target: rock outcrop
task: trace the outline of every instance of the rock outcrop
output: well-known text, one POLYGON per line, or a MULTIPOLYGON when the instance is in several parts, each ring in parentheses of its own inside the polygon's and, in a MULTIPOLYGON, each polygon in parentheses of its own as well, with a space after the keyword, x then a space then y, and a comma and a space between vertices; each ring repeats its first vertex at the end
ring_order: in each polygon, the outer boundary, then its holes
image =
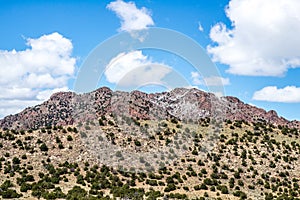
POLYGON ((175 118, 181 120, 187 120, 196 121, 206 117, 224 120, 243 120, 249 122, 262 122, 277 125, 287 126, 291 128, 300 128, 300 121, 290 121, 278 116, 276 112, 272 110, 267 112, 263 109, 244 103, 237 98, 228 96, 219 98, 213 94, 194 89, 177 88, 169 92, 149 94, 138 91, 129 92, 113 91, 105 86, 89 93, 82 94, 78 94, 71 92, 61 92, 53 94, 50 99, 39 105, 27 108, 23 111, 17 114, 8 116, 0 121, 0 127, 12 129, 36 129, 41 127, 65 125, 69 125, 96 119, 107 114, 114 115, 127 115, 133 118, 142 119, 158 119, 175 118))

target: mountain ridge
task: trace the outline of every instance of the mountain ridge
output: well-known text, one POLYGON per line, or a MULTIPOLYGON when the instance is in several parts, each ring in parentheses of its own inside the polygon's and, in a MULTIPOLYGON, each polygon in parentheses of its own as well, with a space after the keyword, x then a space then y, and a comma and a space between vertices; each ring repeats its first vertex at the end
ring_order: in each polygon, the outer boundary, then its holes
POLYGON ((77 94, 73 92, 61 92, 55 93, 46 101, 41 104, 31 107, 25 109, 19 113, 7 116, 0 120, 0 127, 8 129, 12 128, 19 129, 35 129, 48 126, 71 125, 84 121, 96 119, 106 114, 116 113, 115 114, 125 113, 131 117, 142 119, 161 118, 176 118, 180 120, 198 120, 209 117, 216 118, 223 120, 241 120, 253 123, 261 122, 275 125, 286 126, 290 128, 300 128, 300 122, 296 120, 290 121, 277 115, 276 111, 272 110, 268 111, 245 103, 236 97, 229 96, 221 97, 220 98, 211 93, 205 92, 194 88, 190 89, 184 88, 176 88, 168 92, 154 93, 149 94, 136 90, 131 92, 113 91, 107 87, 101 87, 91 92, 82 94, 77 94))

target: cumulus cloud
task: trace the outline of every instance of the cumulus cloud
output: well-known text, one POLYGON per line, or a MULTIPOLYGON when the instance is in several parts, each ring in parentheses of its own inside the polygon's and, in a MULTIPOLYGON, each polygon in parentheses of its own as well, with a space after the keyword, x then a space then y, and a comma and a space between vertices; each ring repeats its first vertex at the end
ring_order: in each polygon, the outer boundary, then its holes
POLYGON ((203 77, 197 72, 191 72, 191 76, 193 84, 198 85, 216 86, 223 86, 231 84, 229 78, 225 78, 217 76, 203 77))
POLYGON ((124 31, 129 32, 142 30, 147 28, 150 26, 154 25, 150 12, 144 7, 140 9, 137 8, 134 2, 125 2, 121 0, 117 0, 108 4, 107 7, 110 10, 116 13, 117 15, 121 20, 121 26, 120 31, 124 31))
POLYGON ((228 27, 221 22, 212 27, 210 31, 210 37, 215 44, 207 47, 208 52, 213 56, 214 61, 229 65, 228 72, 234 74, 260 76, 283 76, 289 68, 295 68, 300 66, 300 5, 300 1, 296 0, 242 0, 231 0, 226 10, 226 14, 232 23, 232 27, 228 27))
POLYGON ((20 51, 12 50, 0 50, 0 102, 0 117, 10 114, 15 113, 28 106, 32 106, 45 100, 54 92, 60 90, 64 91, 68 90, 67 84, 69 79, 73 76, 75 68, 76 59, 71 56, 73 48, 72 42, 60 34, 55 32, 55 33, 44 35, 38 38, 28 38, 26 44, 28 47, 24 50, 20 51))
POLYGON ((164 85, 165 83, 164 79, 166 75, 172 72, 172 69, 168 66, 161 64, 151 63, 134 69, 127 74, 124 75, 118 84, 118 85, 122 87, 133 88, 137 88, 142 86, 154 84, 159 85, 164 85))
POLYGON ((126 53, 124 52, 119 54, 110 61, 106 68, 105 75, 107 79, 110 83, 118 83, 122 77, 128 73, 132 70, 139 67, 139 66, 144 65, 151 63, 152 62, 148 60, 148 57, 142 54, 142 51, 134 51, 126 53))
POLYGON ((142 51, 136 50, 138 51, 133 51, 126 53, 121 53, 112 59, 106 67, 105 75, 108 82, 113 83, 124 86, 139 85, 143 85, 147 83, 161 83, 163 78, 169 73, 170 73, 172 68, 162 63, 153 62, 147 55, 143 55, 142 51))
POLYGON ((283 88, 278 88, 275 86, 268 86, 254 93, 253 98, 255 100, 266 101, 273 102, 292 103, 300 103, 300 89, 299 87, 291 86, 287 86, 283 88))

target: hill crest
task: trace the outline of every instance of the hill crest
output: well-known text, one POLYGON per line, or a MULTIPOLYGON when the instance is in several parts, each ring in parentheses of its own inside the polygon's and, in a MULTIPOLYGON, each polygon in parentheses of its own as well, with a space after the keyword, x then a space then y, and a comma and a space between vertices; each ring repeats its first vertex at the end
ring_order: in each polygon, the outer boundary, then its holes
POLYGON ((277 115, 276 111, 272 110, 268 111, 245 103, 235 97, 229 96, 219 98, 213 94, 196 89, 177 88, 168 92, 152 93, 148 94, 140 91, 125 92, 119 91, 113 91, 107 87, 101 87, 91 92, 82 94, 77 94, 73 92, 59 92, 54 94, 46 101, 39 105, 27 108, 17 114, 7 116, 0 120, 0 128, 30 129, 35 129, 48 126, 71 125, 88 120, 93 120, 98 118, 103 115, 113 113, 115 114, 124 113, 132 117, 141 119, 164 118, 176 118, 179 120, 197 120, 208 117, 215 118, 219 118, 222 120, 241 120, 254 123, 261 122, 276 125, 286 126, 290 128, 300 128, 300 122, 295 120, 291 121, 277 115))

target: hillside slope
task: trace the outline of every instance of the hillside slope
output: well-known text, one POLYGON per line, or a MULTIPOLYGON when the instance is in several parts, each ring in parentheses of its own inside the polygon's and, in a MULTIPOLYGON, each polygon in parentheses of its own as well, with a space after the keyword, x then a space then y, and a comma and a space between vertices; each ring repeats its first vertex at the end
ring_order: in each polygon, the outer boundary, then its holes
POLYGON ((92 92, 79 95, 71 92, 57 93, 44 103, 27 109, 18 114, 5 117, 0 123, 0 197, 10 199, 20 198, 25 199, 144 199, 263 199, 300 199, 300 137, 299 122, 278 117, 275 111, 266 111, 244 103, 233 97, 225 97, 219 98, 212 94, 195 89, 178 88, 168 92, 150 94, 134 91, 130 93, 118 91, 114 92, 107 88, 100 88, 92 92))

